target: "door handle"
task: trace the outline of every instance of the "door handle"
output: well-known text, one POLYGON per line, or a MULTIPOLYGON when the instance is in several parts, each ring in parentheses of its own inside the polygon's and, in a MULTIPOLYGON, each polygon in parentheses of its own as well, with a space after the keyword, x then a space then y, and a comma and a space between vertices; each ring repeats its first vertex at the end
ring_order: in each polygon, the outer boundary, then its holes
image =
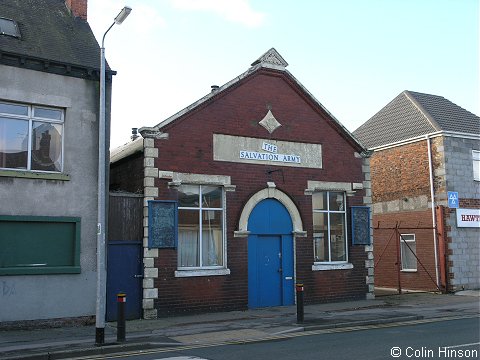
POLYGON ((139 274, 135 275, 132 276, 135 278, 143 278, 143 275, 139 274))

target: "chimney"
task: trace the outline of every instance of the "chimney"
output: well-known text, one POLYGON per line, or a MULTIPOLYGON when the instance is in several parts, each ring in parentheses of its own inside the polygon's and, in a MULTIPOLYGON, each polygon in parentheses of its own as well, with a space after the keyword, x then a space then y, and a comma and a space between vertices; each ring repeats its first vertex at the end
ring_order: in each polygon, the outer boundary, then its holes
POLYGON ((138 128, 132 128, 132 132, 131 139, 133 141, 137 139, 139 137, 138 132, 138 128))
POLYGON ((79 17, 83 20, 87 21, 87 0, 65 0, 65 3, 67 7, 75 17, 79 17))
POLYGON ((211 88, 211 92, 215 92, 219 90, 219 86, 217 85, 212 85, 211 88))

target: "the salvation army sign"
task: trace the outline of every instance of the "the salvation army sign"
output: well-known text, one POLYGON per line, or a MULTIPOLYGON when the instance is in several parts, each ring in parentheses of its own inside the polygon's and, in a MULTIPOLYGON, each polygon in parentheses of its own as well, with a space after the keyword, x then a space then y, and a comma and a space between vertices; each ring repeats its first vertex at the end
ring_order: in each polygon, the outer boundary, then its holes
POLYGON ((471 227, 480 228, 480 209, 456 209, 457 223, 457 227, 471 227))

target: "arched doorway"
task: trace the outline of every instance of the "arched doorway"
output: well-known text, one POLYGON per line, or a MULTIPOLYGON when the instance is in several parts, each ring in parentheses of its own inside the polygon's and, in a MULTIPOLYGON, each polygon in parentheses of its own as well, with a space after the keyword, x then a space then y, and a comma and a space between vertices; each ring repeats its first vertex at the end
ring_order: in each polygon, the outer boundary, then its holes
POLYGON ((294 305, 294 272, 293 227, 292 219, 286 207, 279 200, 268 198, 257 203, 251 212, 248 221, 248 308, 253 308, 286 305, 294 305))

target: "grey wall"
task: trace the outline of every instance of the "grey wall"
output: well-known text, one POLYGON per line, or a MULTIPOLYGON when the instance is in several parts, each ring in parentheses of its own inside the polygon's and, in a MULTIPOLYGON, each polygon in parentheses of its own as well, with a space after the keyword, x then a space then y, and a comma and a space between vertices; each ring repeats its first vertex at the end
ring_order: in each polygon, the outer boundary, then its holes
MULTIPOLYGON (((467 208, 471 208, 480 206, 480 182, 473 180, 473 167, 472 150, 480 150, 480 140, 476 139, 471 139, 451 137, 444 137, 445 175, 447 191, 457 191, 460 199, 471 204, 466 206, 461 203, 461 207, 467 208)), ((460 228, 456 226, 456 215, 454 211, 447 220, 447 226, 451 226, 450 235, 452 242, 449 244, 449 248, 452 252, 448 259, 453 262, 450 271, 455 275, 451 282, 455 290, 468 289, 480 289, 480 248, 479 244, 480 234, 480 229, 476 228, 460 228)))
POLYGON ((71 177, 68 181, 34 179, 10 177, 0 177, 0 215, 72 216, 81 218, 81 274, 0 276, 0 321, 10 321, 85 316, 95 314, 96 284, 97 163, 98 155, 97 111, 98 107, 98 82, 62 76, 13 67, 0 65, 0 100, 9 100, 27 103, 53 106, 65 108, 64 143, 64 173, 71 177))

